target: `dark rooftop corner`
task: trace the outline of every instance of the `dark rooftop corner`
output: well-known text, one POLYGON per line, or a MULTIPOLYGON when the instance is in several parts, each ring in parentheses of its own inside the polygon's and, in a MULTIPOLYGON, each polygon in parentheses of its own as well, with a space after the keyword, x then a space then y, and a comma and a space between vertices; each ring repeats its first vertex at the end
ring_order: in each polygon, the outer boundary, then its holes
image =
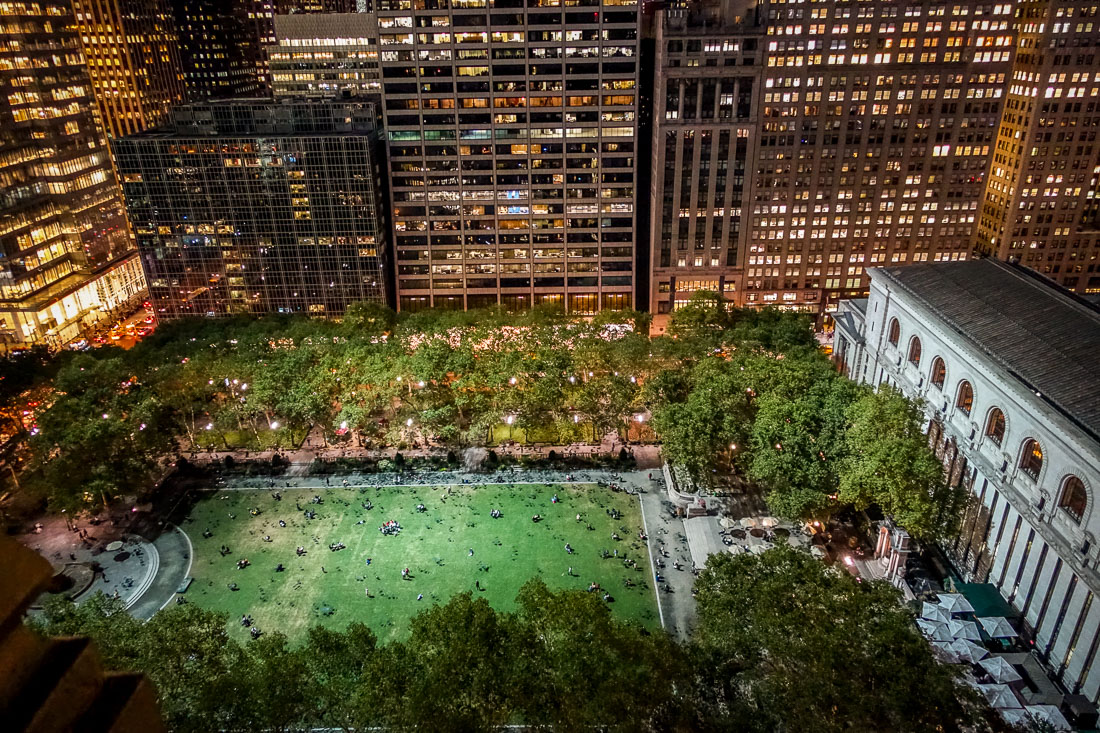
POLYGON ((1098 441, 1100 438, 1100 307, 1024 267, 992 259, 977 259, 968 261, 880 268, 879 272, 918 300, 1022 383, 1098 441))
POLYGON ((0 716, 5 731, 109 731, 113 733, 156 733, 165 730, 151 685, 143 675, 104 671, 94 644, 85 638, 42 639, 22 623, 23 614, 54 574, 50 564, 35 552, 6 537, 0 537, 0 557, 4 570, 0 575, 0 716))

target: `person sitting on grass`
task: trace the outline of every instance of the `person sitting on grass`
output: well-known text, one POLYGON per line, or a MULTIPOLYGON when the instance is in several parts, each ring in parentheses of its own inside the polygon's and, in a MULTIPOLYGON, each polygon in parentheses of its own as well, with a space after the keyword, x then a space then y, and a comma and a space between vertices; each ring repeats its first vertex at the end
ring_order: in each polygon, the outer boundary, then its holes
POLYGON ((237 561, 237 569, 243 569, 251 565, 247 558, 243 558, 237 561))
POLYGON ((268 543, 272 542, 270 535, 266 535, 261 539, 265 542, 269 542, 268 543))
POLYGON ((416 505, 416 510, 421 513, 426 512, 426 508, 424 504, 421 503, 416 505))
POLYGON ((536 514, 532 516, 532 522, 536 523, 540 521, 542 519, 541 515, 537 514, 536 514))
POLYGON ((299 557, 303 556, 307 553, 306 552, 305 548, 302 546, 298 546, 296 549, 296 553, 299 557))

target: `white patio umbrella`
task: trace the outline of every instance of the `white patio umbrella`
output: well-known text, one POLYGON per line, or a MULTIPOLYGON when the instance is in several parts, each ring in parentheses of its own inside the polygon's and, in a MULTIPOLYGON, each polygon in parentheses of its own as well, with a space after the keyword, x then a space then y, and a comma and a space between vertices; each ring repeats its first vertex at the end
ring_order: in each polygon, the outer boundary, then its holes
POLYGON ((754 554, 758 555, 766 552, 771 548, 762 544, 755 544, 749 546, 749 551, 754 554))
POLYGON ((950 613, 962 613, 973 612, 974 608, 962 594, 940 593, 938 605, 950 613))
POLYGON ((742 528, 748 529, 753 528, 757 526, 757 522, 756 518, 750 517, 746 517, 739 520, 739 523, 742 528))
POLYGON ((942 641, 932 641, 931 644, 934 650, 934 652, 941 656, 946 663, 957 663, 960 661, 957 654, 952 650, 950 642, 942 641))
POLYGON ((998 656, 994 656, 981 660, 978 664, 987 671, 996 683, 1006 684, 1022 680, 1022 676, 1018 673, 1014 667, 1002 657, 998 656))
POLYGON ((1003 709, 1021 708, 1023 707, 1013 692, 1007 685, 999 684, 978 685, 978 687, 985 696, 992 707, 1003 709))
POLYGON ((810 554, 817 559, 823 559, 826 555, 825 549, 820 546, 816 545, 811 545, 809 549, 810 554))
POLYGON ((981 635, 976 623, 969 621, 952 620, 948 624, 948 628, 953 638, 960 639, 965 639, 973 641, 981 641, 981 635))
POLYGON ((1026 713, 1034 720, 1045 722, 1052 726, 1056 731, 1070 731, 1072 728, 1057 706, 1046 704, 1040 705, 1030 705, 1025 707, 1026 713))
POLYGON ((1018 633, 1012 628, 1006 618, 1002 617, 983 617, 977 619, 988 635, 992 638, 1010 638, 1017 637, 1018 633))
POLYGON ((950 614, 946 610, 935 604, 923 601, 921 617, 925 619, 947 623, 951 620, 950 614))
POLYGON ((719 520, 720 526, 726 529, 730 529, 737 526, 737 521, 729 517, 724 517, 719 520))
POLYGON ((962 639, 955 639, 951 644, 951 649, 964 661, 971 663, 975 663, 984 658, 989 656, 989 652, 983 647, 979 646, 968 640, 962 639))
POLYGON ((759 520, 759 526, 766 528, 772 528, 778 526, 779 520, 774 517, 764 517, 759 520))
POLYGON ((951 642, 953 638, 946 623, 939 621, 932 621, 924 619, 918 619, 917 624, 922 633, 929 639, 933 641, 951 642))

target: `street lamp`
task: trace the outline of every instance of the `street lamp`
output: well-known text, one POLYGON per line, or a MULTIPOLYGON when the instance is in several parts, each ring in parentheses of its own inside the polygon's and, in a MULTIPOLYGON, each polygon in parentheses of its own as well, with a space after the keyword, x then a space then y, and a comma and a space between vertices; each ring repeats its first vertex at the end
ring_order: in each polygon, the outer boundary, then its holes
POLYGON ((272 421, 270 424, 270 429, 275 430, 279 428, 279 422, 277 421, 272 421))

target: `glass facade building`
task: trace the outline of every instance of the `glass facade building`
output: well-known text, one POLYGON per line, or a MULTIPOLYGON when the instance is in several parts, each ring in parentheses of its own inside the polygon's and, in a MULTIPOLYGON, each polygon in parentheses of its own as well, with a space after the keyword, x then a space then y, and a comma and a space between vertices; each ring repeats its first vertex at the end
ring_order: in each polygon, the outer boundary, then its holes
POLYGON ((497 305, 516 310, 547 303, 560 304, 567 312, 580 315, 633 306, 636 283, 635 232, 639 6, 634 0, 453 0, 381 0, 377 4, 386 132, 388 137, 399 310, 413 311, 429 307, 459 309, 497 305))
POLYGON ((324 97, 347 93, 355 95, 378 94, 381 89, 381 74, 378 49, 377 24, 374 14, 366 13, 297 13, 274 16, 276 44, 267 48, 274 97, 305 96, 324 97))
POLYGON ((189 105, 175 110, 171 126, 113 141, 126 202, 158 318, 278 312, 338 317, 352 301, 385 301, 384 266, 387 239, 381 209, 380 159, 375 107, 368 103, 286 100, 282 102, 242 101, 189 105))
POLYGON ((0 3, 0 189, 0 336, 7 345, 44 344, 58 346, 78 336, 82 330, 141 293, 143 283, 135 259, 117 182, 95 104, 72 9, 68 2, 0 3))

